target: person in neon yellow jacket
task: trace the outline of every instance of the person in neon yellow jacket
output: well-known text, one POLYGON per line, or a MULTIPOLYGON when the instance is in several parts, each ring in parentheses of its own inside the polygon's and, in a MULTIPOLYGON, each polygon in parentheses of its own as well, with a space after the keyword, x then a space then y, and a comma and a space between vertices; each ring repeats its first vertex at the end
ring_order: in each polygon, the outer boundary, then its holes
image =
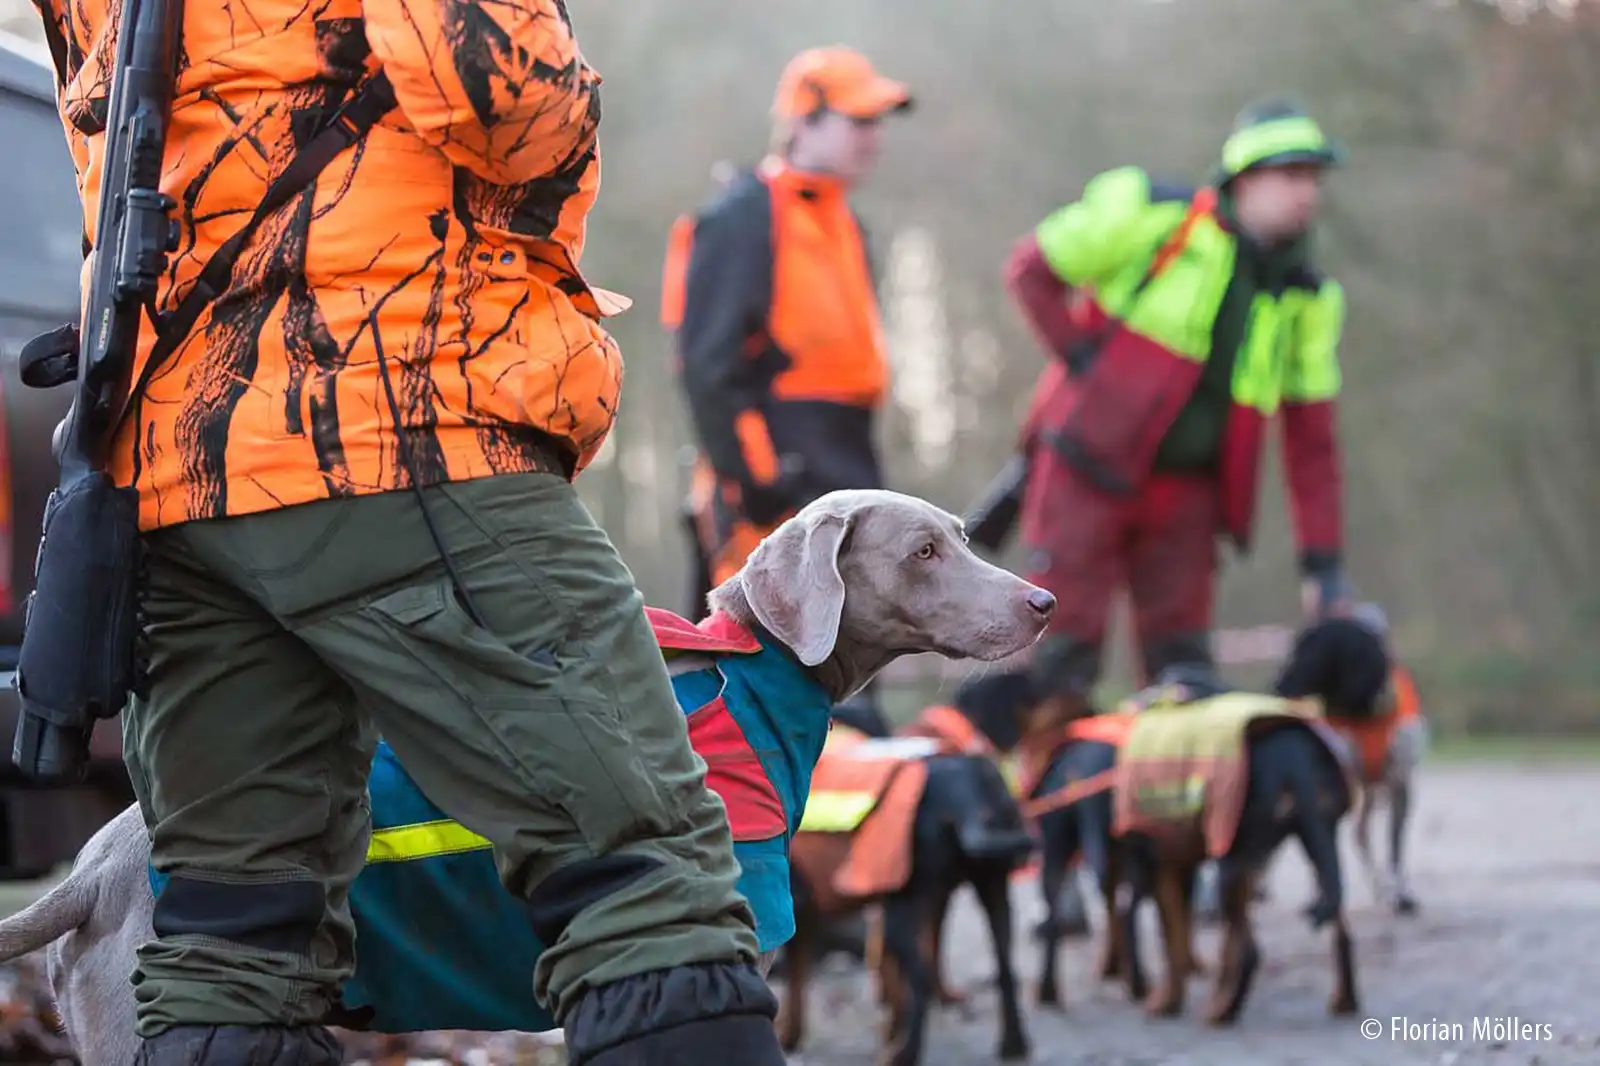
POLYGON ((1039 339, 1054 358, 1024 433, 1029 465, 1020 518, 1028 577, 1056 594, 1060 606, 1034 666, 1064 691, 1082 691, 1097 681, 1111 601, 1124 585, 1130 594, 1145 679, 1179 663, 1208 663, 1219 533, 1247 551, 1253 522, 1260 459, 1270 418, 1282 420, 1286 474, 1309 615, 1345 608, 1348 595, 1341 562, 1342 490, 1335 406, 1341 382, 1337 353, 1344 313, 1343 290, 1310 263, 1307 233, 1319 205, 1323 174, 1345 154, 1302 109, 1286 101, 1269 101, 1241 112, 1211 182, 1201 189, 1164 187, 1139 168, 1122 167, 1094 177, 1079 200, 1051 213, 1019 243, 1008 269, 1008 284, 1039 339))
MULTIPOLYGON (((1089 180, 1079 200, 1053 211, 1019 241, 1007 268, 1007 283, 1035 336, 1052 357, 1036 389, 1019 447, 1026 463, 1019 517, 1028 578, 1056 594, 1060 608, 1034 654, 1033 668, 1045 686, 1061 692, 1088 691, 1098 681, 1111 604, 1122 587, 1131 599, 1143 683, 1172 668, 1212 666, 1210 643, 1220 533, 1242 553, 1250 546, 1260 462, 1269 419, 1281 418, 1285 472, 1302 577, 1302 604, 1312 618, 1347 609, 1350 594, 1342 566, 1342 481, 1335 406, 1342 382, 1337 353, 1345 311, 1343 290, 1310 262, 1308 233, 1320 204, 1323 177, 1346 153, 1303 108, 1280 98, 1241 111, 1208 183, 1200 189, 1162 185, 1136 166, 1109 170, 1089 180)), ((1069 883, 1061 912, 1068 927, 1088 928, 1076 885, 1069 883)), ((1199 911, 1216 912, 1213 870, 1199 882, 1199 911)))

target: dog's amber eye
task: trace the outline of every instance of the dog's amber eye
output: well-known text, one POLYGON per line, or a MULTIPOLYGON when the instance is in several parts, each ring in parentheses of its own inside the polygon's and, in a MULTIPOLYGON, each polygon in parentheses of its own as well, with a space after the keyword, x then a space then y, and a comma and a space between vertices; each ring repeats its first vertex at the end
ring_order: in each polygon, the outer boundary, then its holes
POLYGON ((920 547, 914 556, 920 560, 930 560, 935 554, 936 549, 934 543, 930 542, 920 547))

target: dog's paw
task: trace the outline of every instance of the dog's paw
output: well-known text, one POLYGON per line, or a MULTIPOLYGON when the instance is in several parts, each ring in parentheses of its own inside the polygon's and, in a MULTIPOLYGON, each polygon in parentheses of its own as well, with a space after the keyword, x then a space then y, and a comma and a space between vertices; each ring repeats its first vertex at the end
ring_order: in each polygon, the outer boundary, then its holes
POLYGON ((792 1054, 798 1050, 802 1041, 801 1027, 788 1018, 781 1007, 780 1012, 775 1022, 780 1048, 787 1054, 792 1054))
POLYGON ((1240 1013, 1238 1004, 1233 1001, 1234 997, 1230 996, 1226 999, 1211 1002, 1204 1015, 1204 1021, 1208 1026, 1216 1028, 1225 1028, 1236 1024, 1240 1013))
POLYGON ((1303 909, 1303 914, 1313 931, 1318 931, 1339 916, 1339 907, 1324 898, 1320 897, 1303 909))
POLYGON ((1037 992, 1037 1004, 1040 1008, 1059 1010, 1063 1007, 1059 990, 1053 979, 1046 979, 1040 983, 1037 992))
POLYGON ((1168 987, 1159 989, 1145 997, 1143 1006, 1146 1014, 1153 1018, 1168 1018, 1180 1016, 1182 1009, 1182 996, 1177 990, 1168 987))
POLYGON ((1344 1017, 1356 1014, 1360 1008, 1356 997, 1353 992, 1347 992, 1343 994, 1335 994, 1330 1000, 1328 1006, 1328 1014, 1332 1017, 1344 1017))
POLYGON ((1031 1051, 1026 1037, 1021 1032, 1007 1033, 1000 1043, 998 1051, 998 1058, 1002 1061, 1013 1062, 1027 1059, 1031 1051))
POLYGON ((1408 894, 1400 894, 1394 900, 1393 907, 1396 914, 1402 916, 1415 916, 1419 911, 1420 905, 1416 898, 1408 894))
POLYGON ((1085 914, 1074 911, 1069 913, 1045 917, 1035 927, 1035 939, 1044 943, 1052 939, 1071 939, 1087 937, 1093 930, 1085 914))

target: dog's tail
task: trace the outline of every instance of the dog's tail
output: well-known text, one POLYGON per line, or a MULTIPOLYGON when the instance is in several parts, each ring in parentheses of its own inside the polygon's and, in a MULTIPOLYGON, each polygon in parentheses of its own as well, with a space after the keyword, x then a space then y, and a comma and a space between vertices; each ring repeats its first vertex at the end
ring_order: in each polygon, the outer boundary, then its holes
POLYGON ((96 894, 95 880, 86 868, 76 864, 68 876, 28 907, 0 922, 0 964, 45 947, 85 924, 93 914, 96 894))

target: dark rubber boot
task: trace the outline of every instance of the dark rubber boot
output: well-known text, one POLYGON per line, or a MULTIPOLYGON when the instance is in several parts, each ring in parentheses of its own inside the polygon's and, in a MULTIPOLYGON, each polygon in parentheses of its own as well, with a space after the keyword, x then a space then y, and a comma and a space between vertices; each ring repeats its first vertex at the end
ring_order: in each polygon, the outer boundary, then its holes
POLYGON ((328 1029, 318 1026, 292 1027, 179 1026, 143 1040, 134 1060, 134 1066, 340 1066, 344 1062, 343 1047, 328 1029))
POLYGON ((563 1020, 570 1066, 785 1066, 787 1060, 778 1043, 773 1024, 778 1002, 754 966, 746 963, 703 963, 644 973, 592 989, 574 1004, 563 1020))

